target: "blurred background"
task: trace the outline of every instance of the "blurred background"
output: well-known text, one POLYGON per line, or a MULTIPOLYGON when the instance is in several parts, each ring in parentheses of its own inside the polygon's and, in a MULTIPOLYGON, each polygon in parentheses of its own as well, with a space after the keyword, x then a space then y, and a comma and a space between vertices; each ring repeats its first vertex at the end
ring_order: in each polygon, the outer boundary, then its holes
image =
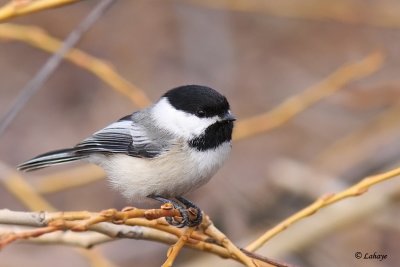
MULTIPOLYGON (((302 94, 311 87, 317 87, 348 63, 372 66, 362 77, 348 79, 342 76, 358 76, 348 71, 338 79, 350 80, 338 85, 331 79, 335 91, 278 126, 235 141, 230 159, 207 185, 189 195, 237 245, 244 246, 268 229, 325 193, 340 191, 367 176, 397 167, 400 160, 400 79, 400 2, 392 0, 281 1, 196 1, 137 0, 133 1, 117 1, 84 37, 77 48, 112 65, 121 76, 142 90, 154 102, 167 90, 185 84, 199 84, 211 86, 226 95, 239 122, 274 109, 287 99, 302 94)), ((336 204, 302 221, 267 243, 258 253, 301 266, 400 266, 399 244, 400 234, 399 219, 400 179, 394 179, 374 187, 365 195, 336 204), (389 255, 385 261, 357 259, 353 256, 358 251, 364 253, 377 253, 389 255)), ((36 155, 50 150, 72 146, 97 130, 141 107, 125 95, 118 92, 91 73, 65 60, 61 66, 39 92, 35 95, 0 138, 0 161, 10 168, 36 155)), ((22 243, 10 245, 0 252, 0 266, 59 266, 160 266, 165 259, 167 245, 137 240, 118 240, 93 248, 105 260, 101 264, 71 247, 54 245, 46 246, 22 243)), ((86 169, 79 164, 57 167, 23 175, 26 181, 59 211, 84 210, 96 211, 133 205, 111 190, 97 169, 86 169), (77 187, 62 183, 69 179, 78 182, 77 187)), ((5 114, 21 89, 51 55, 27 43, 16 40, 5 33, 4 24, 0 24, 0 115, 5 114)), ((62 41, 92 9, 98 1, 82 1, 75 4, 12 19, 6 23, 37 26, 62 41)), ((0 208, 15 210, 35 209, 34 201, 17 184, 12 191, 4 173, 0 173, 5 186, 0 187, 0 208)), ((179 256, 176 266, 236 266, 234 262, 196 251, 185 249, 179 256)), ((0 1, 1 7, 9 1, 0 1)), ((39 38, 38 43, 48 42, 39 38)))

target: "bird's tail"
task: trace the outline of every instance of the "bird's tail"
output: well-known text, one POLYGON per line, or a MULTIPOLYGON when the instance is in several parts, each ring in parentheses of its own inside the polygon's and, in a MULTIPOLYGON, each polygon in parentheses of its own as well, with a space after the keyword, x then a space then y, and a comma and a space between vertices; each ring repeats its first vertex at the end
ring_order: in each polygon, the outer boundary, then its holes
POLYGON ((87 155, 82 155, 76 154, 73 148, 68 149, 62 149, 49 152, 38 156, 28 161, 21 164, 17 167, 19 170, 28 172, 47 167, 77 160, 87 157, 87 155))

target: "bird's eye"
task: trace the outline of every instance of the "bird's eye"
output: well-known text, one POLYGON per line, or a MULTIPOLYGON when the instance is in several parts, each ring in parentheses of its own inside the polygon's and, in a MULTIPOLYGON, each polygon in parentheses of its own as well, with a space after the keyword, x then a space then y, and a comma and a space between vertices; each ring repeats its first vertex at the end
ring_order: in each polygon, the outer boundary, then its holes
POLYGON ((196 113, 198 117, 203 118, 201 117, 205 117, 205 115, 206 115, 204 110, 198 110, 196 113))

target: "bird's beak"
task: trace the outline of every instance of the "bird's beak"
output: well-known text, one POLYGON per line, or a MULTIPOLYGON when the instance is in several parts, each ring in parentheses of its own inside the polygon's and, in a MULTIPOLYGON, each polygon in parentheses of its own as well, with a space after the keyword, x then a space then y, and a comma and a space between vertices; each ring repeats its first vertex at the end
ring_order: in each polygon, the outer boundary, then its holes
POLYGON ((236 120, 235 116, 230 112, 230 111, 226 113, 222 118, 223 121, 228 121, 232 122, 236 120))

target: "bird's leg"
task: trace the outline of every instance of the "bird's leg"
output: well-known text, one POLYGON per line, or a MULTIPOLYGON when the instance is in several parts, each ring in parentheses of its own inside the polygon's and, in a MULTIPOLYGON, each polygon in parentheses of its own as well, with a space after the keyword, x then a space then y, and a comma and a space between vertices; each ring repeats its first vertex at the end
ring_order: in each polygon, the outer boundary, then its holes
POLYGON ((181 228, 189 225, 189 213, 187 209, 179 203, 176 201, 162 197, 163 196, 153 195, 149 195, 148 197, 152 199, 156 200, 164 204, 169 203, 173 205, 173 207, 179 211, 181 215, 182 219, 181 221, 178 221, 172 217, 165 217, 166 221, 171 225, 181 228))
POLYGON ((201 224, 203 218, 201 209, 194 204, 194 203, 187 199, 183 197, 179 196, 180 197, 176 197, 176 199, 186 206, 187 209, 189 213, 195 217, 192 221, 189 216, 188 224, 185 226, 194 227, 195 227, 201 224))

